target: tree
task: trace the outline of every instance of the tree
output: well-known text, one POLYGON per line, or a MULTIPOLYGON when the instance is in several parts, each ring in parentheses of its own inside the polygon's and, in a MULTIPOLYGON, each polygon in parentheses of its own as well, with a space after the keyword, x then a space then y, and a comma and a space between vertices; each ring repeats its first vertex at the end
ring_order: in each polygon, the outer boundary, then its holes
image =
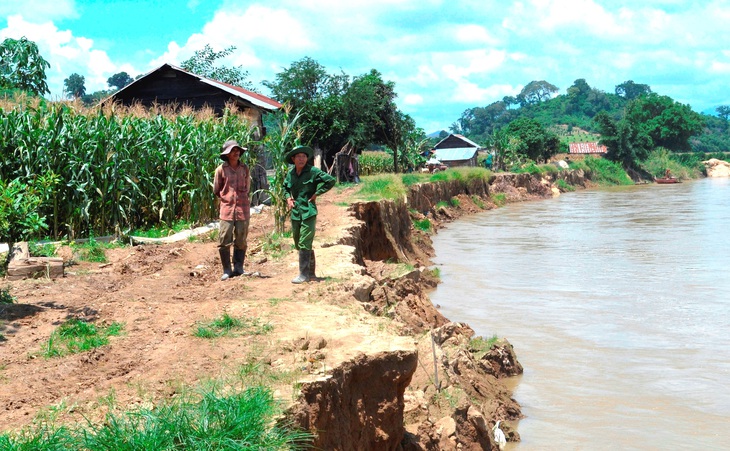
POLYGON ((523 117, 509 123, 506 127, 502 129, 508 137, 517 140, 517 152, 534 161, 546 161, 558 152, 560 147, 560 141, 558 137, 544 128, 540 123, 533 119, 523 117))
POLYGON ((642 132, 651 137, 654 147, 663 147, 675 151, 682 151, 691 149, 689 141, 692 136, 700 133, 705 125, 701 115, 693 111, 690 106, 679 103, 667 96, 661 96, 653 93, 636 98, 627 104, 624 115, 625 119, 642 132))
POLYGON ((85 84, 85 77, 80 75, 76 73, 74 73, 64 80, 64 92, 70 96, 76 98, 80 98, 84 96, 86 91, 85 84))
POLYGON ((23 37, 18 40, 7 38, 0 45, 0 88, 25 90, 36 95, 42 95, 50 92, 47 85, 45 70, 51 66, 40 54, 37 45, 23 37))
POLYGON ((107 79, 107 84, 111 87, 120 90, 126 86, 134 81, 134 80, 128 73, 123 71, 113 75, 107 79))
POLYGON ((543 80, 539 81, 532 81, 525 86, 517 97, 518 100, 521 106, 537 104, 551 98, 553 94, 559 91, 557 87, 543 80))
POLYGON ((620 84, 615 87, 615 93, 620 96, 628 100, 632 100, 639 97, 643 95, 647 95, 652 93, 651 88, 646 84, 641 84, 635 83, 632 79, 620 84))
POLYGON ((301 112, 302 135, 301 141, 324 151, 325 157, 333 157, 335 153, 348 144, 360 149, 369 144, 384 144, 394 153, 394 165, 398 168, 398 153, 409 133, 415 126, 412 120, 399 111, 395 103, 395 83, 384 81, 379 71, 373 70, 366 74, 352 78, 345 74, 328 74, 323 66, 309 57, 305 57, 276 75, 275 81, 263 81, 264 85, 271 90, 273 97, 278 101, 291 106, 293 111, 301 112))
POLYGON ((185 70, 192 73, 222 82, 241 87, 254 92, 254 87, 248 79, 249 73, 240 66, 233 67, 219 66, 213 65, 217 60, 229 56, 237 47, 231 46, 219 52, 215 52, 208 43, 202 50, 195 51, 194 55, 181 63, 181 67, 185 70))
POLYGON ((729 117, 730 117, 730 106, 724 105, 716 107, 716 111, 717 113, 720 118, 727 122, 729 117))
POLYGON ((621 163, 624 168, 630 169, 634 169, 638 168, 638 162, 646 158, 652 146, 652 141, 650 136, 643 132, 641 128, 634 124, 624 118, 618 121, 612 119, 607 112, 600 112, 595 116, 594 120, 598 125, 601 136, 599 143, 606 146, 608 150, 606 156, 607 159, 616 162, 621 163))
POLYGON ((344 96, 349 86, 349 77, 344 74, 336 75, 329 75, 323 66, 311 58, 307 57, 293 63, 290 67, 277 74, 274 82, 263 81, 264 86, 270 89, 273 97, 278 101, 289 106, 293 112, 302 113, 299 122, 302 126, 301 142, 306 143, 317 149, 338 151, 347 141, 347 132, 350 120, 345 112, 344 96))

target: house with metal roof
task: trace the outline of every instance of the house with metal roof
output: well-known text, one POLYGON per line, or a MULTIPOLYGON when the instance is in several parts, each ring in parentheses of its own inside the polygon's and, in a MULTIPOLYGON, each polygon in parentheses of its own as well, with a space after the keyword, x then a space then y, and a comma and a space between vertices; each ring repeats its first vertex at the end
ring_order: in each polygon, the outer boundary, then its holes
POLYGON ((569 143, 569 154, 603 154, 607 153, 607 147, 604 145, 600 145, 596 142, 578 142, 574 143, 569 143))
POLYGON ((103 103, 114 102, 129 106, 135 104, 140 104, 147 107, 172 104, 179 106, 189 106, 195 109, 210 108, 217 114, 222 114, 227 104, 234 104, 239 110, 259 132, 255 138, 260 140, 265 134, 262 117, 266 113, 276 111, 282 106, 279 102, 262 95, 243 88, 194 74, 183 69, 169 64, 163 65, 145 74, 103 101, 103 103))
POLYGON ((459 166, 477 166, 477 152, 483 148, 480 145, 459 134, 450 134, 434 146, 433 151, 433 155, 442 163, 450 167, 459 166))

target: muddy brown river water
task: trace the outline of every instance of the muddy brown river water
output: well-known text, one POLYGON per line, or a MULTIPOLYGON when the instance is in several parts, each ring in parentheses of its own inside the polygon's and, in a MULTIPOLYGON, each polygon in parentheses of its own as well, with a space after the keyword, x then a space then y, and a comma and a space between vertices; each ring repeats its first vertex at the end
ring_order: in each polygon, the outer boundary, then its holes
POLYGON ((442 283, 430 297, 450 320, 468 322, 479 335, 506 337, 512 344, 526 372, 514 381, 514 398, 521 404, 526 417, 517 426, 523 442, 508 445, 508 449, 529 450, 730 450, 730 179, 706 179, 674 185, 654 185, 588 190, 565 194, 555 199, 515 204, 459 220, 433 237, 442 283))

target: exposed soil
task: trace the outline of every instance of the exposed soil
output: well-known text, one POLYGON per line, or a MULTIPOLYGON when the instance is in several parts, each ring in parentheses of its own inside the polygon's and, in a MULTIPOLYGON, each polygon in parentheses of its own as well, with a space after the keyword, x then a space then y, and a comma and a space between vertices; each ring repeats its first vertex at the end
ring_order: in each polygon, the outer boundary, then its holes
MULTIPOLYGON (((118 409, 152 405, 202 381, 232 375, 244 364, 264 364, 269 370, 294 375, 275 386, 277 396, 289 403, 296 398, 293 381, 317 380, 347 362, 354 362, 366 355, 409 353, 418 352, 416 371, 401 382, 398 395, 402 411, 404 387, 409 384, 405 397, 406 438, 410 437, 411 449, 456 449, 459 433, 477 435, 472 444, 479 449, 491 448, 487 422, 520 418, 519 407, 497 380, 510 372, 494 370, 494 356, 478 361, 463 350, 472 332, 468 326, 448 322, 429 301, 422 288, 436 285, 420 265, 428 265, 430 238, 414 230, 408 250, 395 238, 397 250, 373 246, 380 241, 369 234, 369 243, 355 243, 351 231, 364 226, 342 202, 351 192, 334 190, 318 199, 320 209, 315 246, 318 280, 296 286, 289 281, 298 274, 297 253, 290 251, 277 258, 265 244, 267 235, 274 229, 271 209, 252 216, 245 269, 252 274, 220 282, 221 271, 215 242, 209 240, 185 241, 167 245, 149 245, 109 249, 106 264, 80 262, 67 268, 66 276, 57 280, 39 279, 2 282, 17 299, 15 304, 0 305, 0 432, 20 428, 51 412, 58 422, 76 422, 102 419, 112 397, 118 409), (55 327, 73 316, 103 325, 118 322, 124 325, 123 335, 111 338, 111 344, 88 352, 49 359, 41 355, 55 327), (198 326, 224 315, 252 319, 273 326, 269 333, 205 339, 194 336, 198 326), (433 401, 444 387, 460 385, 463 400, 481 398, 481 414, 466 404, 441 397, 441 404, 433 401), (404 256, 417 268, 403 278, 404 265, 388 263, 390 251, 401 262, 404 256), (442 368, 440 387, 433 386, 434 356, 442 368), (438 327, 437 352, 427 331, 438 327), (463 432, 476 426, 479 431, 463 432)), ((457 215, 442 208, 431 213, 434 224, 492 206, 472 202, 474 196, 462 195, 457 215)), ((508 363, 503 351, 512 349, 507 342, 497 358, 508 363)), ((510 439, 520 440, 513 432, 510 439)))

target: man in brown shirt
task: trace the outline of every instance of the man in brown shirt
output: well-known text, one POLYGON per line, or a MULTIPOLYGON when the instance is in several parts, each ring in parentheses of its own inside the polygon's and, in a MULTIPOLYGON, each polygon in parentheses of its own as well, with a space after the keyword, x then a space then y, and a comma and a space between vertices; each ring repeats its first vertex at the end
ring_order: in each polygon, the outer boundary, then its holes
POLYGON ((219 214, 220 224, 218 248, 223 268, 223 273, 221 280, 244 274, 244 264, 250 215, 250 203, 249 199, 250 181, 249 168, 240 161, 241 154, 248 149, 239 145, 235 140, 229 140, 223 145, 220 157, 224 162, 216 168, 214 177, 213 192, 220 200, 219 214), (233 256, 233 270, 231 270, 231 262, 230 247, 232 243, 234 247, 233 256))

